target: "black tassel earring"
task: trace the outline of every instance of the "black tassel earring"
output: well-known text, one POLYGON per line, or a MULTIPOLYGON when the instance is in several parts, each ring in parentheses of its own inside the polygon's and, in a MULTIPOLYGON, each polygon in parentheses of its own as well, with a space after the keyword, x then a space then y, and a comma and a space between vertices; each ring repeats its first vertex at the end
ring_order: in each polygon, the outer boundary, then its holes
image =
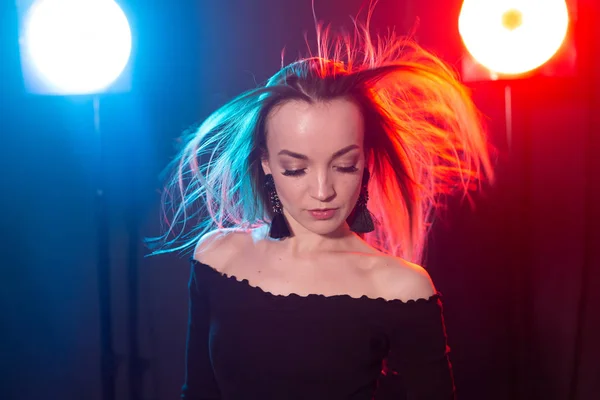
POLYGON ((279 239, 291 236, 291 234, 283 213, 282 205, 276 191, 274 180, 271 174, 267 174, 265 177, 265 188, 271 204, 273 213, 274 215, 271 224, 269 234, 270 238, 279 239))
POLYGON ((367 207, 367 203, 369 198, 368 189, 368 183, 371 175, 366 167, 363 174, 361 191, 356 205, 353 211, 347 221, 352 232, 359 233, 366 233, 374 231, 374 222, 371 214, 367 207))

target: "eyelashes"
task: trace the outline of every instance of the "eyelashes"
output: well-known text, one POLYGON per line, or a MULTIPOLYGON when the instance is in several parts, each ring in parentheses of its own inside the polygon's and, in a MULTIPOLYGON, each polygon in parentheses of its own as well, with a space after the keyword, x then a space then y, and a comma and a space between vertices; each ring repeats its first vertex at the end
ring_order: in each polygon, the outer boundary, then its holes
MULTIPOLYGON (((304 175, 306 171, 306 168, 302 169, 288 170, 283 170, 282 175, 286 176, 295 177, 296 177, 304 175)), ((358 169, 355 165, 350 167, 338 167, 335 169, 339 172, 344 173, 354 173, 358 171, 358 169)))
POLYGON ((297 169, 295 170, 284 170, 281 175, 295 177, 303 175, 305 173, 305 169, 297 169))
POLYGON ((337 167, 337 169, 339 172, 346 173, 353 173, 358 171, 358 168, 355 166, 351 166, 349 167, 337 167))

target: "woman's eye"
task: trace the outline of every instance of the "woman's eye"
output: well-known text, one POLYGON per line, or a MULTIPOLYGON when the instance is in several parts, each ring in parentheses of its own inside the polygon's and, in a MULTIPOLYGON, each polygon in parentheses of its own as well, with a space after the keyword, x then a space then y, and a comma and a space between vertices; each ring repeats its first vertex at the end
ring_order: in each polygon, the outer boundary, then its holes
MULTIPOLYGON (((301 169, 286 169, 281 173, 285 176, 300 176, 305 174, 306 170, 305 168, 301 169)), ((356 166, 351 166, 347 167, 336 167, 336 168, 339 172, 346 173, 354 173, 358 171, 358 167, 357 169, 356 166)))
POLYGON ((284 170, 284 172, 282 174, 285 176, 299 176, 304 174, 305 173, 305 169, 296 169, 294 170, 284 170))
POLYGON ((353 173, 358 171, 358 167, 357 169, 356 166, 351 166, 349 167, 337 167, 338 171, 345 173, 353 173))

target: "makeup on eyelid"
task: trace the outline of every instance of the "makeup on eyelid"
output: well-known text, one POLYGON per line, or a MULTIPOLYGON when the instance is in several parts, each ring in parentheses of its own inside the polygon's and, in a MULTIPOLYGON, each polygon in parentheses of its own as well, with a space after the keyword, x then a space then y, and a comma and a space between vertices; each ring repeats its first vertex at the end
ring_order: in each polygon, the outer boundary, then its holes
MULTIPOLYGON (((359 160, 358 157, 353 157, 352 159, 344 160, 336 162, 336 164, 332 166, 335 168, 349 169, 356 166, 359 160)), ((282 169, 289 170, 298 170, 307 168, 307 165, 300 165, 288 164, 284 162, 280 164, 282 169)))
MULTIPOLYGON (((304 174, 306 169, 307 168, 284 168, 284 171, 281 173, 285 176, 299 176, 304 174)), ((359 171, 355 164, 351 166, 340 166, 334 167, 338 173, 339 172, 349 174, 359 171)))

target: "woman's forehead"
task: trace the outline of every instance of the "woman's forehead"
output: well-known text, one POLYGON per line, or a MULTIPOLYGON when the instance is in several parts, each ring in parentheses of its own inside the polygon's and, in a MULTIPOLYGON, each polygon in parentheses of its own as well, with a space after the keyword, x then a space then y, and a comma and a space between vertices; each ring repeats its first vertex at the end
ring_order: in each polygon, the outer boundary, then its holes
POLYGON ((354 102, 344 99, 333 100, 310 103, 300 100, 289 101, 275 108, 270 114, 267 120, 267 147, 283 148, 305 154, 312 153, 332 153, 351 144, 362 146, 364 135, 364 127, 363 118, 359 108, 354 102))

